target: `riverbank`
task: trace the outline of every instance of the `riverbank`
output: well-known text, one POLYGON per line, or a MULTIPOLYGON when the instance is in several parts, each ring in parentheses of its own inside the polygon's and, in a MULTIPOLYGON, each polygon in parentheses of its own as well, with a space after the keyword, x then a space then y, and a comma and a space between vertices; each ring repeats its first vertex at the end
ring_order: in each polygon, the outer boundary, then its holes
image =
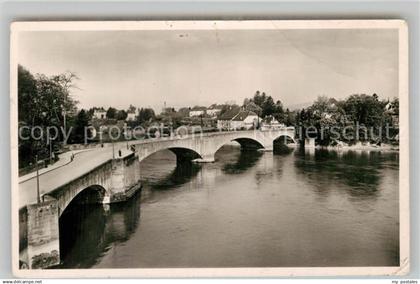
POLYGON ((314 147, 317 149, 338 150, 342 150, 369 151, 399 151, 399 146, 397 145, 385 144, 380 145, 370 144, 371 143, 365 144, 358 143, 354 145, 346 145, 326 146, 322 146, 318 145, 314 147))

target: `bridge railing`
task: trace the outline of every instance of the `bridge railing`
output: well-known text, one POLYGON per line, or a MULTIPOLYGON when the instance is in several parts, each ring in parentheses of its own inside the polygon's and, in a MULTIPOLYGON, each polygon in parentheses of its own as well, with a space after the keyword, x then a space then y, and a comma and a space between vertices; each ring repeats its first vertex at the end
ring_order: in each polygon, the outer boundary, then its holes
POLYGON ((251 132, 256 134, 261 133, 267 134, 268 133, 273 133, 273 139, 277 137, 279 133, 283 132, 294 137, 295 135, 295 129, 292 125, 288 127, 284 127, 272 129, 251 129, 223 130, 219 129, 213 132, 202 132, 188 133, 184 135, 178 135, 174 132, 171 133, 171 135, 164 137, 148 138, 128 140, 119 141, 102 143, 100 142, 85 144, 76 144, 68 145, 69 150, 92 149, 104 147, 109 147, 113 144, 121 145, 126 144, 127 146, 141 144, 146 143, 150 143, 158 141, 173 141, 183 139, 187 139, 200 137, 200 138, 217 136, 222 135, 226 135, 232 133, 238 133, 251 132))

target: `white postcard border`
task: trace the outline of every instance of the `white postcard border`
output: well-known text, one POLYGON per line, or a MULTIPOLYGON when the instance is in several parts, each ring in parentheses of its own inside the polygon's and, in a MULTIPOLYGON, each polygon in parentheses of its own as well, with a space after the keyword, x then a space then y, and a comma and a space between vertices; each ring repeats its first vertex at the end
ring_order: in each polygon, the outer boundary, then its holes
POLYGON ((406 275, 409 271, 409 245, 410 241, 409 216, 409 93, 408 70, 409 66, 408 55, 408 28, 406 22, 401 20, 262 20, 250 21, 65 21, 13 22, 11 27, 10 64, 10 110, 11 132, 11 168, 12 176, 11 180, 12 200, 12 267, 14 275, 18 277, 34 278, 91 277, 146 277, 267 277, 290 276, 328 276, 351 275, 371 276, 384 275, 406 275), (18 33, 28 31, 105 31, 128 30, 261 30, 262 29, 399 29, 399 89, 400 111, 400 154, 399 187, 400 248, 400 266, 392 267, 274 267, 260 268, 256 267, 240 268, 209 268, 123 269, 79 269, 19 270, 19 255, 18 176, 18 158, 17 79, 18 33))

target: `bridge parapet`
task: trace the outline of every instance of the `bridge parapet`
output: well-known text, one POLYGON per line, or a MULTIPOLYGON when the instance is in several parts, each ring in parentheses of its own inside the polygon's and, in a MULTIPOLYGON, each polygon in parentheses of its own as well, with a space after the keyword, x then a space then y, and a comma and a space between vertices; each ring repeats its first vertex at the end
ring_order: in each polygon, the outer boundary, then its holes
POLYGON ((213 162, 215 159, 214 155, 222 146, 234 141, 238 142, 244 148, 256 149, 261 148, 268 150, 272 150, 274 140, 281 136, 287 136, 294 140, 295 136, 295 128, 283 128, 281 129, 276 129, 263 131, 259 130, 243 131, 231 131, 211 133, 201 134, 202 133, 186 135, 185 137, 175 137, 152 140, 147 140, 136 143, 132 143, 140 161, 152 154, 161 150, 167 149, 173 151, 177 156, 177 160, 196 160, 208 162, 213 162))
POLYGON ((97 191, 97 198, 89 200, 86 202, 103 203, 112 203, 125 201, 141 188, 140 180, 139 161, 135 154, 132 154, 123 158, 110 160, 91 170, 82 176, 65 184, 43 196, 41 203, 27 205, 19 211, 20 218, 19 231, 20 239, 21 263, 26 267, 33 269, 50 267, 59 264, 60 260, 59 239, 59 219, 69 204, 82 192, 86 190, 90 190, 97 191))

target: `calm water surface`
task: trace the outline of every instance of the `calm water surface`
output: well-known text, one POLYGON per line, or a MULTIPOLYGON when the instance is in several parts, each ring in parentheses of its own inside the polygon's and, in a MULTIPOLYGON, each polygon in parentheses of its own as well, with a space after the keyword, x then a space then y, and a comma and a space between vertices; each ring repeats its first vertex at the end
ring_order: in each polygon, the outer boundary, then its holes
POLYGON ((399 266, 398 168, 398 153, 382 152, 340 152, 320 150, 302 153, 296 150, 284 155, 275 155, 269 152, 241 152, 237 146, 224 146, 216 155, 217 162, 210 164, 176 166, 174 155, 168 151, 159 152, 142 162, 141 171, 144 182, 144 193, 150 192, 145 200, 140 203, 140 193, 127 203, 107 207, 101 206, 74 206, 60 219, 61 247, 64 267, 77 268, 204 267, 301 266, 399 266))

